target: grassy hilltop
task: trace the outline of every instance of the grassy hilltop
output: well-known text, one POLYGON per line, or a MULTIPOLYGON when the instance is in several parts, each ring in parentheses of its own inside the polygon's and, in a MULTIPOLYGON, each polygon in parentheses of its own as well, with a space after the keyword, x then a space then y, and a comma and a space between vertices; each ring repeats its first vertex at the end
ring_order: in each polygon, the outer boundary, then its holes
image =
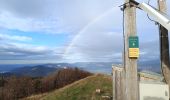
POLYGON ((63 88, 59 89, 56 90, 49 93, 42 94, 38 95, 36 95, 23 99, 24 100, 103 100, 103 96, 112 96, 112 81, 111 76, 104 75, 100 74, 95 74, 97 75, 90 76, 86 78, 73 83, 73 84, 68 85, 63 88), (100 89, 101 91, 101 93, 96 93, 96 89, 100 89))

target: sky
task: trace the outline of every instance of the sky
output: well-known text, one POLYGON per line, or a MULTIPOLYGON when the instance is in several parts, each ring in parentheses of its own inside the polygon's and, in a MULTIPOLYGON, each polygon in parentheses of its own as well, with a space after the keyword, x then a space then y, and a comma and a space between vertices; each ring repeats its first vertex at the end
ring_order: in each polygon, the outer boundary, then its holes
MULTIPOLYGON (((118 6, 123 4, 124 0, 0 0, 0 64, 22 64, 41 63, 76 62, 122 62, 123 43, 122 22, 122 12, 118 6)), ((137 34, 139 38, 140 46, 140 54, 139 61, 159 60, 159 41, 158 26, 153 22, 148 19, 146 13, 140 10, 137 10, 137 34)), ((150 5, 157 7, 157 0, 150 0, 150 5)), ((168 13, 170 16, 170 0, 167 0, 168 7, 168 13)), ((149 2, 146 0, 137 0, 140 2, 149 2)))

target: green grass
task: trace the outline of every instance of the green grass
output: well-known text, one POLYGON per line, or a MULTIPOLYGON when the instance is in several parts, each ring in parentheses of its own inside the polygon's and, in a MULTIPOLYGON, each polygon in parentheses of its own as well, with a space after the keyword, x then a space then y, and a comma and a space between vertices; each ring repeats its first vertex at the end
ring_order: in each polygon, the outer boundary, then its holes
POLYGON ((33 96, 26 100, 40 100, 38 99, 45 100, 103 100, 102 97, 103 96, 112 96, 112 83, 111 76, 104 75, 98 74, 86 78, 76 82, 65 87, 54 91, 46 94, 42 96, 41 95, 37 96, 33 96), (99 94, 96 93, 96 89, 101 89, 102 92, 99 94))

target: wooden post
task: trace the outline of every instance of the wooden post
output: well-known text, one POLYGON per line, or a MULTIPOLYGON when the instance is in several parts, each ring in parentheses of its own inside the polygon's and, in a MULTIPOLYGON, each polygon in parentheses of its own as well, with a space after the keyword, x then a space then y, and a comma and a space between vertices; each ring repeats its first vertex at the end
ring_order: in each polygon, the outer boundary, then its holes
POLYGON ((124 94, 124 82, 125 84, 124 79, 124 72, 123 68, 118 67, 114 67, 113 65, 112 69, 113 73, 113 100, 125 100, 124 97, 125 99, 124 94))
MULTIPOLYGON (((161 64, 162 72, 166 82, 169 86, 170 88, 170 73, 169 58, 169 45, 168 34, 168 30, 161 25, 159 25, 159 32, 160 36, 159 34, 160 40, 160 54, 161 64)), ((167 11, 167 9, 166 0, 158 0, 158 3, 159 9, 161 12, 166 13, 167 11)))
POLYGON ((115 98, 116 92, 116 88, 115 90, 116 86, 116 80, 115 75, 116 77, 114 67, 112 67, 112 71, 113 81, 112 79, 113 83, 112 81, 113 85, 112 83, 113 91, 113 100, 116 100, 116 96, 115 98))
POLYGON ((136 7, 132 6, 129 5, 131 4, 127 3, 132 0, 125 0, 126 5, 125 12, 125 60, 124 64, 125 70, 125 91, 126 97, 125 97, 126 99, 124 100, 139 100, 138 96, 139 88, 138 90, 138 85, 137 68, 137 59, 130 59, 128 53, 129 49, 128 40, 129 36, 136 36, 137 32, 136 31, 136 7))

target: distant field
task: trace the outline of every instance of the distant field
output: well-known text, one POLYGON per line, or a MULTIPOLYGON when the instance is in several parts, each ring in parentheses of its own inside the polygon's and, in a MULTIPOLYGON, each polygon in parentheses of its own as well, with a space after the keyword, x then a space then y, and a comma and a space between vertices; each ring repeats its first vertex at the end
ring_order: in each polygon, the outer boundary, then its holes
POLYGON ((98 74, 86 78, 76 82, 65 87, 54 91, 49 93, 37 95, 29 97, 22 100, 103 100, 102 97, 103 96, 112 96, 112 81, 111 76, 104 75, 98 74), (101 89, 102 92, 99 94, 96 93, 96 89, 101 89))

